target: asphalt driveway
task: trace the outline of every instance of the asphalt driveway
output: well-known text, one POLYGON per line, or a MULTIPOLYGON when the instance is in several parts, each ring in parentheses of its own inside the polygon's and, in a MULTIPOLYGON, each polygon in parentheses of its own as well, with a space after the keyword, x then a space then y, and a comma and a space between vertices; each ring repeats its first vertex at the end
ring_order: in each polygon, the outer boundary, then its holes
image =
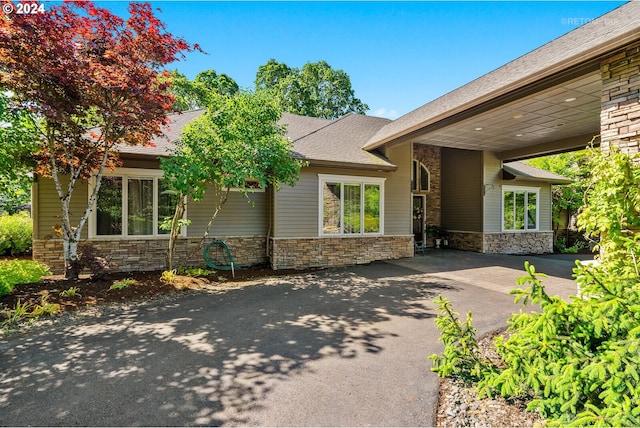
MULTIPOLYGON (((492 256, 452 251, 433 251, 427 255, 395 262, 322 271, 318 273, 266 280, 257 284, 220 293, 200 293, 177 298, 167 303, 154 303, 98 317, 84 317, 75 325, 61 323, 41 332, 0 340, 0 426, 46 425, 179 426, 187 425, 316 426, 428 426, 433 424, 438 382, 426 357, 441 350, 434 322, 435 312, 432 300, 440 293, 449 298, 460 313, 471 310, 480 335, 503 326, 509 315, 518 309, 509 293, 526 257, 492 256)), ((541 271, 553 274, 547 281, 555 294, 570 295, 576 288, 570 279, 573 260, 540 257, 531 259, 541 271)))

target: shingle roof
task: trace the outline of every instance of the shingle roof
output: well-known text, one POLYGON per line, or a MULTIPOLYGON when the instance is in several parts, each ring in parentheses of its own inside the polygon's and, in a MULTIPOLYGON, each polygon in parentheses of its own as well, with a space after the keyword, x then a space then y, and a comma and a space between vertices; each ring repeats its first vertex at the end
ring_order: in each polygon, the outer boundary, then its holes
POLYGON ((287 113, 283 113, 279 123, 287 125, 287 136, 292 142, 319 129, 334 122, 329 119, 310 117, 287 113))
MULTIPOLYGON (((318 164, 389 170, 396 169, 395 165, 380 156, 361 149, 362 145, 380 128, 390 122, 388 119, 352 114, 347 115, 336 120, 308 117, 284 113, 279 123, 287 125, 287 137, 294 143, 294 156, 318 164)), ((170 155, 181 132, 186 124, 203 114, 205 110, 201 109, 168 115, 170 123, 165 127, 165 136, 153 138, 153 146, 119 146, 118 150, 123 154, 154 157, 170 155)))
POLYGON ((514 179, 519 179, 531 181, 537 181, 546 182, 554 184, 568 184, 573 182, 574 180, 532 166, 521 162, 516 161, 516 162, 503 163, 503 170, 515 177, 514 179))
POLYGON ((389 119, 353 114, 348 114, 334 121, 320 120, 289 114, 282 118, 289 123, 288 137, 294 142, 294 156, 309 161, 313 164, 343 166, 385 170, 395 170, 396 166, 388 160, 376 154, 363 150, 362 145, 379 129, 390 122, 389 119))
POLYGON ((117 149, 123 154, 149 156, 151 157, 168 156, 175 146, 175 142, 179 139, 181 132, 185 125, 204 113, 205 109, 197 109, 168 115, 169 123, 164 128, 164 136, 156 137, 152 140, 153 145, 149 146, 138 146, 118 145, 117 149))
POLYGON ((509 63, 399 118, 383 128, 369 139, 363 148, 373 149, 403 136, 500 96, 511 92, 602 55, 639 38, 640 32, 640 1, 631 1, 601 17, 592 21, 509 63))

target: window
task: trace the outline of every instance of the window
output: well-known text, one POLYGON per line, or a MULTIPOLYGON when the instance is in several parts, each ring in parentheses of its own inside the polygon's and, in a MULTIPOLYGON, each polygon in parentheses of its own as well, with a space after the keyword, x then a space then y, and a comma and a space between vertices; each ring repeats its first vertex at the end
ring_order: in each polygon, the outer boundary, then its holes
POLYGON ((503 204, 502 208, 503 216, 503 231, 538 231, 539 195, 539 188, 533 188, 509 186, 503 187, 503 204))
POLYGON ((430 174, 428 170, 424 164, 416 160, 413 160, 412 175, 412 179, 411 190, 415 192, 425 192, 430 190, 430 174))
POLYGON ((348 176, 338 176, 319 174, 319 192, 320 220, 319 235, 344 235, 383 234, 383 190, 384 178, 348 176))
MULTIPOLYGON (((158 170, 140 170, 123 168, 112 173, 108 173, 103 176, 94 211, 90 219, 90 237, 127 236, 131 237, 168 235, 169 231, 160 229, 160 224, 167 218, 173 216, 177 200, 177 194, 171 190, 161 177, 162 172, 158 170)), ((94 179, 90 192, 95 185, 94 179)))

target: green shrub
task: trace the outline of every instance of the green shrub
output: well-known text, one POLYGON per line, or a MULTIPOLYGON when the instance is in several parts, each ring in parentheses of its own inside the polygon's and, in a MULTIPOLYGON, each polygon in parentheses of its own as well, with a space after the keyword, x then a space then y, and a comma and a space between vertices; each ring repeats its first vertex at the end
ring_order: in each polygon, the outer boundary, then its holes
POLYGON ((0 216, 0 255, 9 253, 13 255, 25 253, 32 248, 32 235, 33 227, 31 218, 28 213, 21 212, 16 214, 11 215, 4 213, 0 216))
MULTIPOLYGON (((528 287, 512 291, 518 302, 537 304, 541 311, 515 313, 508 321, 509 338, 496 337, 496 349, 505 366, 501 368, 482 362, 475 372, 480 374, 477 389, 481 395, 525 398, 529 401, 528 408, 539 412, 551 425, 576 426, 593 425, 616 426, 640 426, 640 209, 640 168, 628 157, 615 151, 605 154, 590 150, 592 175, 586 195, 587 204, 580 215, 577 224, 593 238, 599 238, 599 245, 603 250, 596 263, 584 266, 578 263, 574 271, 582 294, 567 301, 547 294, 542 283, 544 275, 535 272, 534 267, 526 263, 527 276, 520 278, 517 283, 528 287)), ((469 364, 475 345, 466 343, 471 339, 460 330, 457 340, 446 339, 453 330, 448 323, 440 321, 446 351, 440 356, 431 356, 436 362, 433 369, 441 375, 459 372, 470 372, 475 366, 469 364)), ((452 313, 440 307, 443 314, 438 318, 451 318, 452 313)))
POLYGON ((135 279, 131 278, 125 278, 119 281, 114 281, 110 287, 109 290, 120 290, 136 284, 137 282, 135 279))
POLYGON ((10 293, 15 285, 36 282, 40 281, 41 277, 50 274, 49 268, 44 264, 40 262, 28 260, 0 260, 0 296, 10 293))
POLYGON ((213 275, 217 272, 214 270, 197 267, 180 267, 178 270, 178 274, 193 277, 201 277, 213 275))

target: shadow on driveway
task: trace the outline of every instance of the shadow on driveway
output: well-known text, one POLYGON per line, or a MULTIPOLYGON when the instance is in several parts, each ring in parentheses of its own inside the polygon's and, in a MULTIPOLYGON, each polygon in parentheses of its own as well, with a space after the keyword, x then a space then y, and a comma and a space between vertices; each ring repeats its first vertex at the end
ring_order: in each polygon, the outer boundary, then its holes
MULTIPOLYGON (((439 293, 461 291, 445 281, 436 281, 412 269, 384 263, 377 263, 370 266, 329 270, 314 274, 267 280, 260 284, 218 293, 199 292, 167 302, 148 304, 94 319, 80 318, 76 325, 53 325, 48 331, 0 340, 0 425, 153 425, 160 426, 269 424, 274 412, 291 421, 285 403, 273 403, 265 415, 263 401, 276 386, 310 369, 310 363, 323 359, 354 360, 366 354, 377 355, 384 351, 384 339, 398 336, 394 329, 384 326, 391 320, 404 319, 433 324, 434 311, 431 301, 439 293)), ((431 409, 419 409, 406 424, 430 424, 431 409)), ((325 381, 339 383, 328 370, 325 381)), ((304 408, 295 412, 305 421, 304 408)), ((379 409, 388 403, 370 403, 379 409)))

